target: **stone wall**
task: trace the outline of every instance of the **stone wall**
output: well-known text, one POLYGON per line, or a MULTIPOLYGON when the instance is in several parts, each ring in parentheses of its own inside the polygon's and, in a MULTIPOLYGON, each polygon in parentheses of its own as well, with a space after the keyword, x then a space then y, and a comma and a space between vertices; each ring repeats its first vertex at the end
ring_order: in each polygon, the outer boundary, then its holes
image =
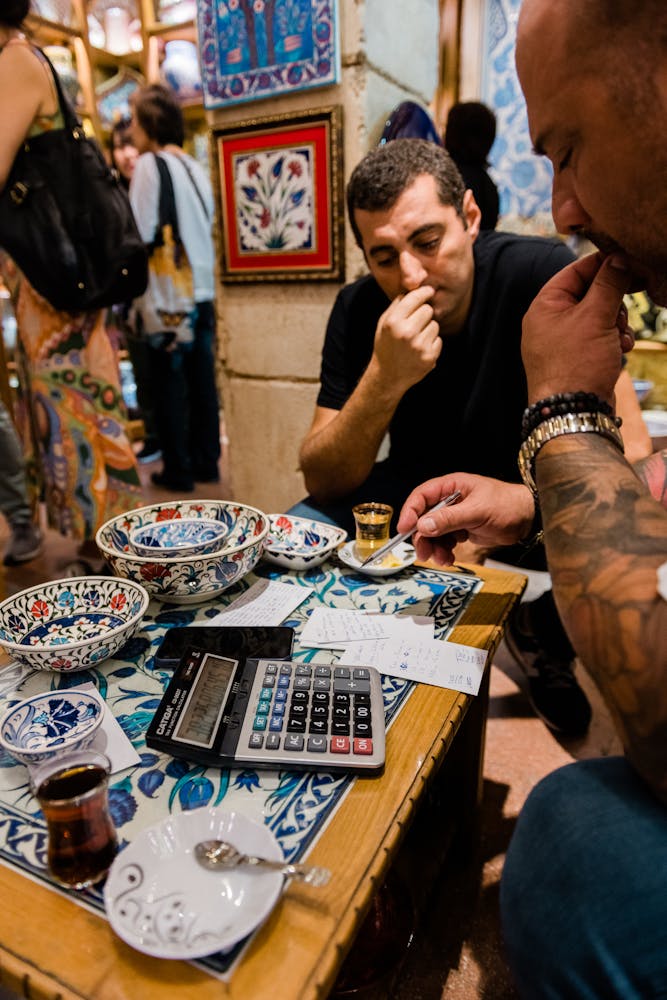
MULTIPOLYGON (((304 495, 303 480, 298 468, 298 447, 311 422, 318 387, 320 356, 327 318, 340 285, 318 282, 218 285, 218 356, 222 397, 229 447, 232 497, 274 513, 285 509, 304 495)), ((407 99, 429 104, 436 88, 438 65, 438 0, 422 0, 410 6, 409 17, 401 0, 338 0, 342 61, 341 81, 338 85, 241 105, 210 115, 210 122, 215 125, 246 121, 251 118, 342 104, 344 179, 366 151, 377 143, 387 116, 398 103, 407 99)), ((347 282, 364 272, 363 260, 346 225, 345 256, 347 282)))

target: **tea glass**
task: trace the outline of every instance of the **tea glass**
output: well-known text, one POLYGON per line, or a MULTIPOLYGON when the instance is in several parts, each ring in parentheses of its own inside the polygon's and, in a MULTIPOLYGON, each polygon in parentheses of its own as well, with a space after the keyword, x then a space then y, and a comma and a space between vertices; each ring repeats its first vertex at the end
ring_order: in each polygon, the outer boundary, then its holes
POLYGON ((108 781, 111 765, 106 755, 94 750, 81 750, 54 757, 31 769, 31 784, 46 819, 48 837, 47 862, 50 873, 57 882, 70 888, 84 889, 100 881, 105 877, 117 851, 117 834, 108 807, 108 781))
POLYGON ((356 537, 354 547, 354 555, 361 563, 389 540, 389 532, 393 508, 389 505, 377 502, 365 502, 354 506, 352 510, 355 519, 356 529, 356 537))

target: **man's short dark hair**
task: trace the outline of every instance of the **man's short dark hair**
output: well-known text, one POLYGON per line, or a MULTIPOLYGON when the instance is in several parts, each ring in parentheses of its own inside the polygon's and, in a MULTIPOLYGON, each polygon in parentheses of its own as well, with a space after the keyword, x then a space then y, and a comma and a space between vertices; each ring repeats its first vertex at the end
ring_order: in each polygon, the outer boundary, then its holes
POLYGON ((184 127, 182 110, 173 92, 163 85, 153 84, 141 88, 132 95, 132 106, 134 116, 149 138, 162 146, 173 144, 182 147, 184 140, 184 127))
POLYGON ((25 20, 30 10, 31 0, 5 0, 0 11, 0 23, 15 28, 20 28, 25 20))
POLYGON ((421 175, 431 175, 435 178, 440 202, 444 205, 453 206, 460 217, 464 220, 463 205, 465 185, 457 168, 445 150, 434 143, 418 139, 395 139, 369 152, 354 169, 347 187, 347 207, 349 220, 358 245, 363 248, 362 239, 354 217, 354 210, 381 211, 392 207, 404 191, 421 175))
POLYGON ((456 161, 483 166, 487 166, 487 158, 496 136, 496 118, 494 112, 482 102, 460 102, 452 106, 449 112, 445 129, 444 142, 445 148, 456 161))

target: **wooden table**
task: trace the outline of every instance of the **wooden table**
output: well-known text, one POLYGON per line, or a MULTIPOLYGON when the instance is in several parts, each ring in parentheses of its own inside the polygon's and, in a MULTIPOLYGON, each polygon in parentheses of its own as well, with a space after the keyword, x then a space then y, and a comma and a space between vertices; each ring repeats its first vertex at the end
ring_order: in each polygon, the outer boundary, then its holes
MULTIPOLYGON (((333 877, 326 887, 316 890, 292 882, 262 929, 256 934, 228 983, 223 983, 188 963, 153 959, 131 948, 116 937, 105 920, 0 863, 0 984, 32 1000, 171 1000, 218 1000, 223 996, 239 1000, 302 1000, 327 997, 375 892, 390 867, 419 804, 456 738, 465 741, 466 794, 461 810, 479 801, 488 679, 478 699, 440 688, 418 684, 387 734, 387 765, 381 778, 357 780, 309 854, 308 861, 331 868, 333 877)), ((489 663, 501 638, 504 622, 525 587, 525 578, 515 573, 475 567, 484 582, 451 635, 451 640, 489 649, 489 663)))

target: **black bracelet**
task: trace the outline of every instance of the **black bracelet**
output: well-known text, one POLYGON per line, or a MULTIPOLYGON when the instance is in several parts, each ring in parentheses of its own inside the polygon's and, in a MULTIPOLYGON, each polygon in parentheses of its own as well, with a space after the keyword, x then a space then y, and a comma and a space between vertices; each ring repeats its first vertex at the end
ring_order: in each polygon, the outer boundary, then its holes
POLYGON ((622 423, 621 417, 615 417, 611 406, 604 400, 595 394, 582 391, 554 394, 531 405, 524 412, 522 422, 522 441, 526 440, 531 433, 543 422, 553 416, 563 416, 569 413, 584 413, 601 412, 612 419, 618 428, 622 423))

